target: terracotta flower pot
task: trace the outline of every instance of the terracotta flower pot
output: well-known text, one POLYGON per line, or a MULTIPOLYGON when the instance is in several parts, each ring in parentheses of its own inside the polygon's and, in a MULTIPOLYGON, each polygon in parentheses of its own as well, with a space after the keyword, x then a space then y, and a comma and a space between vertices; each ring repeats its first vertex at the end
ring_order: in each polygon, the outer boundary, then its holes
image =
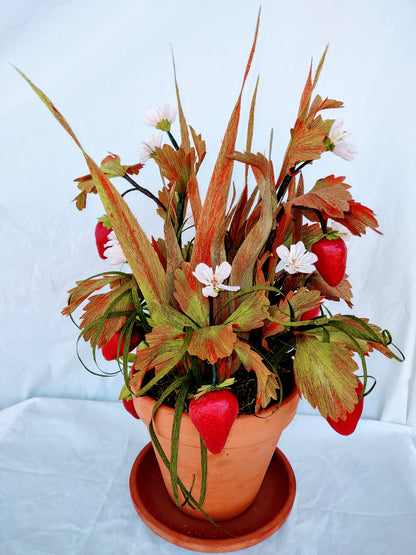
MULTIPOLYGON (((233 518, 241 514, 252 504, 258 493, 282 432, 294 418, 300 397, 296 388, 284 401, 279 409, 269 408, 260 412, 256 415, 239 415, 232 428, 226 444, 222 452, 218 454, 208 453, 207 488, 203 509, 214 521, 219 522, 233 518)), ((178 476, 189 491, 194 480, 192 491, 194 496, 198 500, 201 482, 200 443, 199 435, 187 413, 183 413, 179 440, 178 463, 178 476)), ((174 413, 172 408, 162 405, 156 414, 154 421, 154 429, 165 453, 170 458, 172 424, 174 413)), ((148 427, 155 402, 151 397, 133 397, 136 411, 148 427)), ((154 448, 165 485, 170 496, 173 500, 170 474, 154 448)), ((179 509, 195 518, 205 520, 204 515, 187 504, 179 509)))

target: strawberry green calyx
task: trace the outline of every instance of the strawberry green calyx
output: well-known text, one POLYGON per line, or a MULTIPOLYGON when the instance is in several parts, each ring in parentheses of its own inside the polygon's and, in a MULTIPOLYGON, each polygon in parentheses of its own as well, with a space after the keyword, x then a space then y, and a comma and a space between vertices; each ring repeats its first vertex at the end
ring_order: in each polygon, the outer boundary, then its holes
POLYGON ((221 383, 216 385, 204 385, 199 388, 197 392, 194 396, 195 397, 192 398, 197 399, 206 393, 210 392, 211 391, 221 390, 229 388, 235 381, 235 379, 234 378, 230 378, 225 380, 221 383))
POLYGON ((342 239, 347 236, 347 234, 339 231, 330 231, 332 232, 323 233, 316 238, 313 242, 314 243, 318 242, 322 239, 325 238, 330 241, 335 240, 340 238, 342 239))
POLYGON ((98 220, 103 226, 104 227, 109 230, 112 230, 112 227, 108 216, 106 214, 102 216, 96 219, 98 219, 98 220))

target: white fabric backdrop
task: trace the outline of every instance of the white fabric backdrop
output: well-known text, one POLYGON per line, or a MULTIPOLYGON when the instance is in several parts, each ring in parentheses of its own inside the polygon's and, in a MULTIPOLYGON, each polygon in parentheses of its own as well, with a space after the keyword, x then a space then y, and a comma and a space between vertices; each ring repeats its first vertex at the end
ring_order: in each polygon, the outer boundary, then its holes
MULTIPOLYGON (((184 108, 189 122, 207 140, 208 156, 201 176, 208 179, 228 118, 236 98, 251 41, 258 8, 257 2, 142 2, 70 1, 40 2, 27 0, 7 3, 2 17, 1 104, 3 193, 1 197, 3 242, 1 283, 3 330, 1 337, 1 407, 35 395, 115 399, 121 380, 99 380, 86 374, 77 361, 74 345, 76 331, 69 320, 59 316, 73 282, 108 268, 96 255, 93 232, 97 217, 103 212, 97 198, 89 201, 87 211, 79 214, 71 202, 77 190, 72 180, 86 172, 80 153, 8 62, 17 65, 50 96, 70 122, 88 152, 98 161, 110 150, 119 154, 126 163, 137 161, 137 148, 151 130, 143 124, 145 109, 174 101, 170 42, 175 53, 184 108)), ((414 45, 415 4, 410 0, 393 3, 376 1, 338 3, 323 1, 311 3, 299 0, 289 3, 264 1, 259 43, 245 97, 246 112, 257 73, 261 78, 254 149, 263 151, 267 148, 270 129, 275 129, 274 159, 282 159, 311 57, 317 62, 327 42, 331 45, 317 92, 346 102, 342 114, 360 152, 352 164, 328 155, 304 174, 308 181, 332 173, 346 175, 356 199, 376 210, 384 236, 371 233, 351 245, 348 268, 353 286, 356 313, 390 329, 398 345, 404 350, 408 358, 402 366, 378 356, 373 357, 370 369, 379 381, 375 394, 366 402, 365 415, 397 422, 415 422, 414 309, 413 211, 415 196, 411 163, 414 141, 414 45)), ((135 213, 148 233, 158 234, 161 227, 150 201, 135 198, 135 213)), ((159 176, 148 166, 140 178, 156 191, 159 176)))
MULTIPOLYGON (((72 180, 87 172, 81 153, 9 63, 19 66, 48 95, 67 118, 87 151, 99 163, 109 150, 120 155, 124 163, 135 163, 139 146, 152 131, 143 123, 145 109, 175 102, 170 44, 175 54, 179 82, 186 118, 207 142, 208 154, 201 175, 202 186, 209 178, 227 122, 239 90, 259 7, 255 1, 177 2, 77 0, 56 1, 6 0, 2 12, 0 49, 2 157, 1 231, 2 241, 0 365, 0 408, 35 395, 115 400, 121 386, 121 379, 99 379, 87 374, 78 361, 75 350, 76 328, 59 312, 66 303, 66 292, 75 281, 108 269, 109 265, 97 257, 93 235, 96 219, 103 211, 97 198, 89 200, 87 210, 80 214, 71 202, 78 190, 72 180)), ((286 147, 311 58, 316 64, 328 42, 330 46, 317 93, 345 101, 342 115, 359 151, 352 164, 329 154, 304 173, 308 187, 325 174, 346 175, 355 199, 375 209, 384 236, 371 232, 351 244, 347 269, 353 284, 355 312, 389 329, 408 359, 401 365, 377 355, 371 358, 370 371, 379 380, 375 393, 365 402, 365 416, 396 422, 416 423, 414 354, 415 310, 413 227, 415 199, 411 161, 414 148, 415 113, 413 108, 416 5, 412 0, 348 2, 315 1, 275 2, 264 0, 258 47, 246 89, 239 147, 245 148, 244 129, 255 79, 261 75, 253 150, 266 151, 272 126, 274 130, 274 160, 277 167, 286 147)), ((151 201, 131 195, 134 211, 148 234, 160 234, 160 223, 151 201)), ((160 181, 150 163, 141 174, 141 183, 156 191, 160 181)), ((310 411, 304 403, 300 411, 310 411)), ((349 311, 345 304, 338 310, 349 311)))
MULTIPOLYGON (((130 542, 139 537, 144 552, 182 553, 153 535, 136 519, 127 490, 128 474, 136 454, 148 440, 144 428, 115 405, 122 379, 100 379, 85 372, 77 358, 75 348, 77 331, 69 319, 59 315, 76 280, 110 269, 108 264, 97 257, 94 239, 95 219, 104 212, 97 198, 89 199, 86 211, 79 213, 71 202, 78 192, 72 179, 87 173, 81 153, 10 64, 16 65, 47 93, 69 121, 87 152, 98 162, 110 151, 121 155, 123 163, 135 163, 138 147, 152 130, 143 123, 145 109, 175 102, 170 43, 174 50, 180 89, 187 120, 207 142, 208 152, 200 182, 207 183, 232 109, 236 100, 253 35, 259 2, 244 0, 111 1, 107 0, 3 0, 0 24, 0 108, 2 192, 0 198, 1 267, 0 282, 0 416, 0 551, 10 554, 34 553, 124 553, 137 552, 130 542)), ((267 151, 271 127, 274 131, 274 162, 277 167, 285 149, 312 56, 316 64, 328 42, 329 52, 316 92, 345 102, 342 115, 359 151, 352 164, 329 154, 304 173, 307 185, 328 174, 345 175, 356 200, 376 210, 383 236, 370 232, 350 245, 347 271, 353 284, 355 313, 389 329, 407 358, 402 365, 378 355, 370 358, 369 370, 378 380, 375 392, 365 401, 364 419, 352 438, 340 438, 303 402, 293 426, 280 445, 294 466, 299 488, 294 509, 284 529, 250 553, 365 553, 412 553, 416 541, 414 527, 416 511, 415 471, 416 381, 415 357, 416 315, 414 235, 415 188, 413 183, 415 55, 416 3, 412 0, 351 0, 347 2, 295 0, 288 2, 263 0, 259 41, 244 99, 239 149, 245 148, 244 130, 255 79, 261 75, 253 150, 267 151)), ((130 195, 134 211, 148 234, 158 235, 161 230, 151 201, 130 195)), ((141 182, 156 192, 159 186, 158 174, 149 164, 140 175, 141 182)))
MULTIPOLYGON (((8 62, 17 65, 49 95, 71 123, 88 153, 98 161, 110 150, 119 154, 126 163, 136 161, 138 147, 151 130, 143 124, 145 109, 174 101, 170 43, 175 53, 184 108, 189 121, 207 141, 208 155, 202 175, 208 179, 229 115, 235 101, 251 41, 258 8, 257 2, 133 2, 71 1, 40 2, 27 0, 7 3, 2 18, 1 78, 2 178, 1 214, 2 248, 1 295, 2 310, 0 407, 36 395, 115 399, 121 380, 99 380, 86 374, 77 361, 74 345, 77 330, 59 312, 66 302, 66 292, 76 280, 109 268, 96 255, 93 232, 97 217, 103 212, 97 198, 89 201, 87 211, 79 214, 71 202, 77 191, 72 179, 86 173, 82 156, 8 62)), ((245 109, 258 73, 261 78, 254 149, 266 150, 270 129, 275 128, 274 157, 282 159, 311 57, 318 60, 327 42, 331 45, 317 92, 345 101, 342 115, 353 134, 359 153, 352 164, 330 155, 305 174, 306 179, 329 174, 346 175, 356 199, 376 210, 384 236, 371 233, 351 246, 348 267, 355 295, 355 311, 390 329, 398 345, 405 351, 408 360, 402 365, 374 356, 370 369, 379 380, 375 395, 366 401, 365 415, 398 422, 415 421, 414 392, 414 304, 413 211, 415 196, 411 163, 414 141, 414 34, 416 5, 411 0, 393 3, 376 1, 340 3, 328 2, 264 2, 259 44, 247 88, 245 109)), ((150 200, 135 198, 135 212, 149 234, 161 231, 150 200)), ((148 166, 140 178, 156 191, 159 176, 148 166)))

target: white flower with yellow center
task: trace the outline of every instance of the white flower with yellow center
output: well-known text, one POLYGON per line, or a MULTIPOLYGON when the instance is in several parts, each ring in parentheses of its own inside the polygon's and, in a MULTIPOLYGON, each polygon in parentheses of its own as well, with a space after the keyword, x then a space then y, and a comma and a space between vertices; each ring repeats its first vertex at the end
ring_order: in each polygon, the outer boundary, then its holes
POLYGON ((309 274, 316 270, 314 264, 319 258, 313 253, 307 251, 302 241, 300 241, 295 244, 290 245, 290 251, 285 245, 281 245, 276 249, 276 253, 282 261, 284 270, 290 274, 301 273, 309 274))
POLYGON ((231 266, 226 260, 218 266, 216 266, 215 271, 207 265, 203 263, 197 265, 193 274, 205 287, 201 290, 205 297, 216 297, 221 290, 233 291, 237 291, 241 288, 238 286, 228 286, 223 284, 223 281, 229 277, 231 273, 231 266))
POLYGON ((352 160, 357 151, 353 143, 347 140, 350 134, 345 130, 343 120, 338 117, 334 122, 329 132, 327 146, 328 149, 338 156, 348 161, 352 160))
POLYGON ((171 128, 171 125, 175 119, 177 114, 176 108, 171 108, 169 104, 167 104, 162 107, 157 109, 150 109, 145 112, 145 115, 147 119, 146 124, 154 127, 162 131, 169 132, 171 128))
POLYGON ((162 138, 163 134, 161 132, 157 132, 147 138, 146 141, 142 143, 142 146, 138 149, 138 153, 140 157, 140 162, 143 163, 147 161, 154 154, 156 147, 160 147, 162 142, 162 138))
POLYGON ((114 231, 111 231, 108 236, 108 241, 105 245, 105 249, 104 254, 109 260, 111 265, 118 265, 127 262, 127 260, 124 254, 120 244, 118 240, 114 231))

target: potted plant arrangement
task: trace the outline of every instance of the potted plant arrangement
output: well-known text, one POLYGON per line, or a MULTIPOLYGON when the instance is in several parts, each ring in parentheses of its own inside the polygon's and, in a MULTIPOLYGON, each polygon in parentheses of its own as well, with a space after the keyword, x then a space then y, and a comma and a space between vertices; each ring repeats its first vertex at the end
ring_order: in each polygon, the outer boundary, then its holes
POLYGON ((116 372, 125 376, 121 397, 131 413, 147 424, 154 448, 145 447, 133 466, 131 488, 134 505, 148 526, 173 543, 199 551, 231 551, 257 543, 275 531, 289 515, 295 493, 295 480, 289 462, 275 446, 283 429, 292 421, 301 395, 318 411, 339 434, 352 434, 361 414, 364 397, 371 391, 365 358, 376 350, 388 357, 400 358, 390 350, 391 335, 367 320, 350 314, 330 314, 323 301, 343 301, 351 308, 352 291, 346 272, 348 236, 362 236, 368 228, 377 230, 378 223, 372 210, 355 201, 344 178, 327 175, 306 188, 303 171, 311 163, 334 154, 351 161, 355 151, 340 119, 325 119, 326 111, 341 108, 342 102, 314 94, 326 51, 313 74, 311 66, 281 167, 277 172, 270 155, 251 152, 257 84, 252 97, 244 153, 235 149, 243 89, 255 49, 258 25, 239 95, 227 127, 204 200, 200 195, 197 175, 206 153, 205 141, 186 121, 176 80, 177 110, 168 106, 146 112, 147 122, 157 130, 142 146, 140 163, 122 165, 119 155, 109 154, 99 166, 88 156, 64 118, 47 97, 22 74, 80 148, 88 164, 89 174, 76 179, 80 191, 75 200, 79 210, 85 208, 88 194, 99 194, 106 213, 95 227, 99 255, 115 265, 128 264, 118 271, 110 271, 79 281, 69 293, 69 301, 63 313, 71 316, 81 306, 80 339, 90 342, 95 359, 98 350, 108 360, 118 361, 116 372), (164 237, 149 240, 129 208, 124 195, 135 190, 150 197, 164 223, 164 237), (155 193, 139 184, 137 176, 145 163, 158 164, 163 186, 155 193), (237 191, 232 186, 233 167, 236 163, 245 165, 245 179, 237 191), (121 195, 111 180, 123 177, 129 188, 121 195), (177 142, 171 127, 178 114, 180 138, 177 142), (155 458, 161 467, 155 471, 155 458))

